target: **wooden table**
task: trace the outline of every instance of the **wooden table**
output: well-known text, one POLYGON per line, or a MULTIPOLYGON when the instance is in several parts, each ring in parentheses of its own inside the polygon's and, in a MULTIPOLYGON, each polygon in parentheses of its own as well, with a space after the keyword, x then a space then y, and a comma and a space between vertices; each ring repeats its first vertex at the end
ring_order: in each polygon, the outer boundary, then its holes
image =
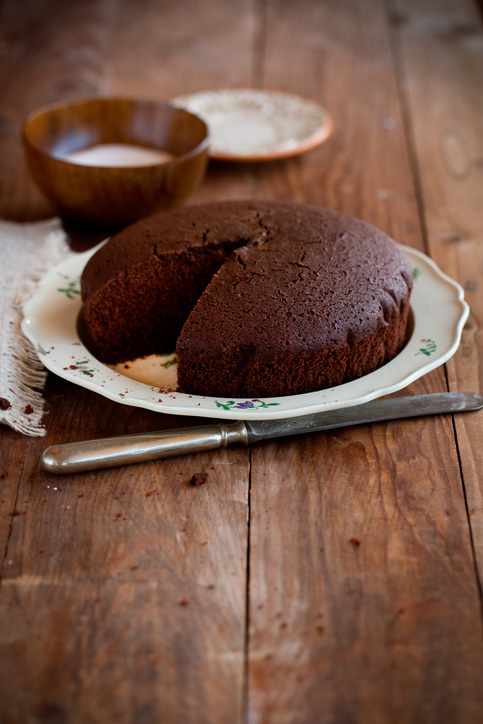
MULTIPOLYGON (((324 723, 483 722, 482 578, 483 574, 483 412, 377 424, 99 472, 55 478, 40 468, 41 451, 54 443, 193 424, 191 419, 170 417, 117 404, 48 374, 46 438, 29 438, 1 428, 0 545, 3 559, 0 598, 0 718, 2 722, 111 722, 324 723), (198 471, 209 472, 209 484, 194 488, 187 482, 198 471)), ((56 214, 29 180, 19 141, 20 120, 28 111, 53 100, 110 94, 159 99, 210 88, 252 87, 293 91, 322 103, 335 117, 333 137, 318 149, 294 159, 258 165, 212 164, 200 190, 190 201, 248 198, 307 202, 344 211, 375 224, 400 242, 424 251, 464 287, 471 311, 459 350, 451 361, 410 386, 408 394, 453 390, 482 392, 483 319, 483 41, 481 13, 474 0, 253 0, 179 0, 172 2, 125 0, 3 0, 0 18, 0 217, 32 221, 56 214)), ((94 245, 105 232, 68 226, 74 250, 94 245)))

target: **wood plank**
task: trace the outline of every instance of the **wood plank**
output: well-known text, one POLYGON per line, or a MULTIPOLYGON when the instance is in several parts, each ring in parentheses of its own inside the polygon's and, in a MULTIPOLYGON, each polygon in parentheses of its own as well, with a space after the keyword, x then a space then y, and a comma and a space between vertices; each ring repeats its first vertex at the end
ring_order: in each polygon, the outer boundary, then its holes
POLYGON ((0 578, 6 555, 7 546, 13 517, 18 503, 18 494, 20 481, 23 471, 24 461, 29 440, 15 432, 8 427, 2 425, 0 432, 1 439, 0 446, 0 571, 0 578))
MULTIPOLYGON (((127 468, 119 474, 107 471, 94 477, 60 480, 38 471, 27 509, 27 515, 15 518, 8 553, 8 565, 2 585, 1 608, 1 700, 8 703, 9 722, 28 718, 53 705, 67 718, 82 721, 135 721, 139 711, 148 719, 199 721, 199 706, 206 712, 205 722, 235 721, 241 705, 245 605, 247 460, 243 450, 226 464, 221 454, 201 455, 195 459, 143 466, 142 476, 127 468), (208 472, 210 483, 198 489, 189 485, 190 474, 200 470, 208 472)), ((37 456, 27 464, 37 466, 37 456)))
MULTIPOLYGON (((481 632, 478 599, 452 430, 447 418, 263 444, 254 450, 251 534, 251 618, 249 715, 252 721, 480 721, 481 632)), ((58 479, 46 477, 37 464, 43 441, 31 441, 19 501, 30 500, 26 515, 13 519, 6 578, 0 593, 3 650, 0 654, 2 701, 7 700, 9 720, 76 718, 89 721, 130 720, 236 721, 240 707, 244 598, 244 546, 248 467, 244 450, 68 479, 59 492, 58 479), (201 464, 215 468, 207 488, 187 489, 186 472, 201 464), (214 518, 221 521, 210 542, 201 546, 214 518), (220 576, 220 592, 207 586, 212 573, 220 576), (190 514, 189 537, 176 525, 190 514), (128 486, 130 510, 118 509, 128 486), (194 596, 188 605, 179 605, 188 587, 194 596), (116 655, 123 659, 123 666, 111 663, 116 655)), ((367 218, 409 245, 422 247, 415 197, 387 46, 387 36, 379 3, 343 3, 336 8, 304 2, 292 8, 285 3, 268 6, 264 84, 318 97, 335 113, 338 124, 332 142, 300 159, 261 167, 255 191, 260 198, 286 198, 325 204, 367 218)), ((171 92, 170 67, 184 68, 177 49, 194 5, 178 4, 170 17, 176 39, 158 73, 150 71, 153 56, 160 66, 155 41, 143 58, 142 70, 126 61, 117 76, 121 53, 132 59, 135 40, 158 36, 154 2, 123 8, 114 52, 108 65, 112 87, 138 89, 171 92)), ((155 414, 128 410, 52 380, 47 396, 52 405, 48 442, 159 427, 155 414)), ((197 199, 240 197, 252 192, 254 172, 221 166, 207 180, 197 199)), ((211 85, 234 79, 231 54, 222 58, 216 72, 211 59, 205 76, 198 64, 203 45, 201 36, 216 31, 216 19, 201 20, 203 32, 185 31, 192 72, 211 85)), ((241 44, 234 28, 229 35, 241 65, 252 56, 253 36, 241 44)), ((412 387, 413 391, 434 391, 445 387, 442 369, 412 387)), ((40 207, 12 184, 21 214, 36 214, 40 207)), ((240 29, 258 28, 240 4, 240 29)), ((232 50, 218 34, 209 55, 232 50)), ((186 71, 179 92, 197 89, 186 71)), ((241 85, 250 75, 246 64, 239 77, 241 85)), ((40 56, 19 67, 35 68, 40 56)))
POLYGON ((46 0, 40 3, 35 0, 24 0, 21 9, 11 0, 0 5, 0 42, 2 50, 2 62, 0 66, 0 90, 2 97, 2 108, 0 128, 0 142, 2 150, 2 172, 0 176, 0 205, 2 217, 21 221, 36 220, 54 215, 55 211, 30 178, 24 157, 20 139, 20 131, 23 118, 38 107, 55 101, 96 95, 107 91, 107 77, 105 71, 105 52, 116 24, 116 4, 90 0, 80 3, 66 3, 61 0, 46 0))
POLYGON ((459 464, 453 449, 451 420, 443 418, 416 426, 411 422, 371 426, 357 435, 349 431, 292 442, 282 450, 271 444, 254 449, 251 495, 249 708, 254 721, 301 722, 355 721, 359 722, 478 721, 481 716, 481 630, 462 492, 453 483, 459 464))
MULTIPOLYGON (((257 10, 257 3, 244 0, 210 0, 209 6, 202 0, 184 0, 180 3, 160 2, 150 0, 139 7, 139 3, 133 2, 124 3, 119 14, 117 40, 110 45, 109 68, 112 92, 121 93, 130 97, 149 98, 166 101, 180 95, 220 88, 251 87, 255 70, 254 63, 260 35, 260 14, 257 10), (126 52, 126 48, 132 48, 132 52, 126 52)), ((186 202, 190 204, 214 200, 244 199, 253 196, 254 174, 251 165, 210 162, 205 182, 186 202)))
MULTIPOLYGON (((46 396, 50 412, 46 419, 48 438, 30 440, 18 497, 20 516, 8 516, 4 530, 11 526, 0 598, 0 701, 6 702, 5 721, 63 719, 88 722, 129 721, 238 722, 242 710, 246 605, 247 510, 250 451, 243 448, 64 478, 50 476, 39 467, 42 448, 56 442, 190 425, 194 421, 121 406, 49 375, 46 396), (191 476, 202 469, 210 474, 206 485, 196 488, 189 486, 191 476)), ((245 2, 233 3, 231 46, 237 48, 236 61, 226 62, 227 44, 218 22, 224 18, 221 5, 212 8, 187 0, 175 5, 147 2, 60 4, 53 0, 41 7, 34 1, 21 5, 7 0, 2 10, 8 32, 10 71, 15 64, 13 42, 18 50, 18 73, 14 81, 6 73, 8 131, 0 140, 1 149, 16 143, 14 154, 0 172, 6 193, 1 202, 6 215, 28 219, 51 213, 32 187, 24 188, 25 169, 21 167, 18 136, 19 110, 64 96, 104 92, 164 98, 176 91, 188 91, 191 74, 213 85, 250 84, 255 27, 253 8, 245 2), (184 80, 176 89, 172 84, 182 55, 186 64, 184 80), (176 43, 165 32, 167 18, 176 43), (85 61, 78 68, 73 61, 79 57, 85 61)), ((235 175, 228 168, 210 173, 198 200, 219 199, 221 186, 226 197, 249 196, 253 177, 249 168, 235 175)), ((94 241, 96 233, 80 230, 81 241, 94 241)))
MULTIPOLYGON (((2 108, 0 120, 0 217, 27 221, 53 216, 54 210, 35 186, 28 173, 21 144, 21 123, 25 115, 39 106, 59 99, 59 94, 65 98, 96 92, 102 83, 102 36, 112 28, 113 17, 108 8, 96 2, 67 6, 58 0, 49 0, 41 5, 34 0, 26 0, 20 9, 16 3, 4 2, 0 4, 0 45, 2 61, 0 65, 0 91, 2 98, 2 108)), ((17 501, 18 488, 29 439, 1 427, 0 474, 8 473, 8 477, 2 478, 2 495, 0 505, 0 549, 3 557, 15 507, 23 501, 17 501)))
MULTIPOLYGON (((448 379, 451 389, 480 392, 483 388, 481 322, 483 315, 483 299, 480 279, 483 268, 483 221, 481 213, 483 171, 483 27, 477 6, 470 0, 448 0, 444 3, 403 1, 391 3, 395 42, 406 75, 405 96, 411 123, 424 203, 425 222, 431 254, 443 270, 463 286, 471 311, 458 352, 448 365, 448 379)), ((483 415, 477 413, 456 419, 459 451, 481 586, 483 582, 483 455, 481 441, 483 434, 483 415)))
POLYGON ((313 3, 306 0, 300 6, 300 12, 290 11, 284 3, 269 2, 268 10, 263 80, 266 87, 301 93, 327 107, 334 119, 334 133, 326 143, 314 151, 288 161, 260 166, 258 197, 300 201, 328 207, 360 218, 379 227, 400 243, 424 250, 415 191, 408 155, 402 115, 389 52, 386 26, 379 2, 373 3, 369 25, 365 5, 361 2, 343 2, 337 11, 330 3, 313 3), (292 52, 282 61, 284 45, 292 47, 292 52))
POLYGON ((238 631, 228 619, 217 620, 212 614, 210 625, 203 625, 208 613, 213 613, 208 600, 196 594, 196 604, 180 608, 174 617, 171 598, 165 586, 150 581, 142 584, 134 581, 101 581, 93 585, 83 581, 55 587, 40 580, 24 579, 13 586, 4 585, 2 613, 8 613, 11 627, 3 636, 2 653, 13 663, 9 681, 15 685, 14 695, 2 685, 2 722, 30 721, 121 722, 163 721, 224 722, 236 721, 240 704, 228 683, 230 673, 238 664, 238 654, 231 648, 238 631), (50 608, 50 615, 44 618, 38 611, 39 599, 50 608), (27 640, 20 634, 27 619, 32 619, 27 640), (31 674, 29 681, 21 674, 20 665, 27 666, 31 674), (199 664, 208 656, 212 658, 207 667, 199 664))
POLYGON ((49 379, 51 407, 47 439, 31 439, 16 505, 21 515, 13 517, 0 596, 0 701, 8 703, 6 721, 21 721, 50 710, 80 721, 135 721, 139 711, 149 720, 175 721, 179 715, 186 721, 199 721, 199 706, 203 705, 207 722, 236 722, 241 708, 245 629, 247 501, 249 462, 247 449, 221 451, 91 474, 58 477, 45 473, 38 464, 43 447, 56 442, 108 434, 120 434, 194 423, 188 418, 175 419, 114 404, 65 382, 49 379), (197 488, 188 485, 192 475, 200 470, 209 473, 208 484, 197 488))
MULTIPOLYGON (((248 720, 256 722, 430 722, 480 722, 483 703, 481 695, 483 653, 479 595, 452 424, 446 417, 366 427, 291 441, 265 443, 253 449, 250 506, 250 606, 248 720)), ((296 8, 275 0, 267 5, 264 84, 313 97, 329 108, 335 119, 335 136, 318 151, 279 165, 277 178, 268 168, 260 170, 258 195, 324 204, 364 218, 409 245, 424 249, 416 194, 390 46, 385 11, 381 2, 298 3, 296 8), (283 48, 291 47, 283 62, 283 48)), ((409 392, 426 392, 446 389, 442 367, 411 386, 409 392)))

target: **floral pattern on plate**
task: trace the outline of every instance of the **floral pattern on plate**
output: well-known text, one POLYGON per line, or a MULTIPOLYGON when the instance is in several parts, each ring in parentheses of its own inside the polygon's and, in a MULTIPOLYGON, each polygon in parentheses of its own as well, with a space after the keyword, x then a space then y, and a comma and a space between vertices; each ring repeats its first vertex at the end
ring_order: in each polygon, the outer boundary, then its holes
POLYGON ((156 385, 140 380, 137 369, 138 359, 114 370, 95 359, 79 338, 77 321, 83 304, 73 282, 78 280, 86 263, 99 247, 80 254, 73 254, 47 275, 32 298, 24 306, 23 332, 33 344, 45 366, 57 375, 120 403, 170 414, 199 416, 226 419, 279 419, 356 405, 399 390, 442 364, 454 354, 459 345, 462 329, 469 311, 460 286, 441 272, 427 256, 408 247, 401 247, 409 259, 413 268, 418 270, 411 299, 411 323, 407 345, 397 357, 371 374, 337 387, 300 395, 263 399, 226 399, 192 395, 176 392, 176 366, 168 356, 144 358, 143 363, 156 365, 168 376, 166 384, 156 385))

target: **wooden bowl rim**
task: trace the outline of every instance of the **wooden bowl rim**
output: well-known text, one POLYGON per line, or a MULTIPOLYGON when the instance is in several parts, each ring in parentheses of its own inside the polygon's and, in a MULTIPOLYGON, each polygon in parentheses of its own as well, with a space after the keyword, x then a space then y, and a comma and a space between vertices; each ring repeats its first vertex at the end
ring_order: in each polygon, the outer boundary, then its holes
POLYGON ((211 141, 209 129, 206 123, 201 117, 186 110, 175 106, 168 102, 145 99, 138 99, 119 96, 94 96, 70 101, 60 101, 42 106, 30 112, 23 120, 21 133, 22 141, 27 148, 52 162, 86 170, 92 169, 101 170, 105 172, 118 172, 119 170, 136 171, 144 169, 163 168, 174 166, 199 155, 208 150, 211 141), (198 120, 205 127, 205 135, 202 141, 190 151, 184 154, 176 156, 172 160, 139 166, 118 166, 112 167, 108 166, 82 165, 54 156, 41 149, 27 137, 27 130, 30 123, 44 113, 87 103, 98 102, 120 102, 164 107, 176 112, 184 113, 198 120))

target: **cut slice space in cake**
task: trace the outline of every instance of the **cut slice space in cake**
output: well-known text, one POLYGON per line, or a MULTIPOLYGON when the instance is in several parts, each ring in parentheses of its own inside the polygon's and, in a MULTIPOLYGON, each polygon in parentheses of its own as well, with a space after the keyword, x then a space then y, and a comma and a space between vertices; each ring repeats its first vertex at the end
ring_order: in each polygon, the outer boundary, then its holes
POLYGON ((222 202, 184 208, 141 221, 112 238, 88 263, 81 278, 85 320, 97 356, 109 364, 177 347, 179 389, 190 394, 259 397, 299 394, 340 384, 370 373, 394 357, 404 345, 412 283, 411 266, 404 255, 389 237, 364 222, 315 206, 261 202, 222 202))

